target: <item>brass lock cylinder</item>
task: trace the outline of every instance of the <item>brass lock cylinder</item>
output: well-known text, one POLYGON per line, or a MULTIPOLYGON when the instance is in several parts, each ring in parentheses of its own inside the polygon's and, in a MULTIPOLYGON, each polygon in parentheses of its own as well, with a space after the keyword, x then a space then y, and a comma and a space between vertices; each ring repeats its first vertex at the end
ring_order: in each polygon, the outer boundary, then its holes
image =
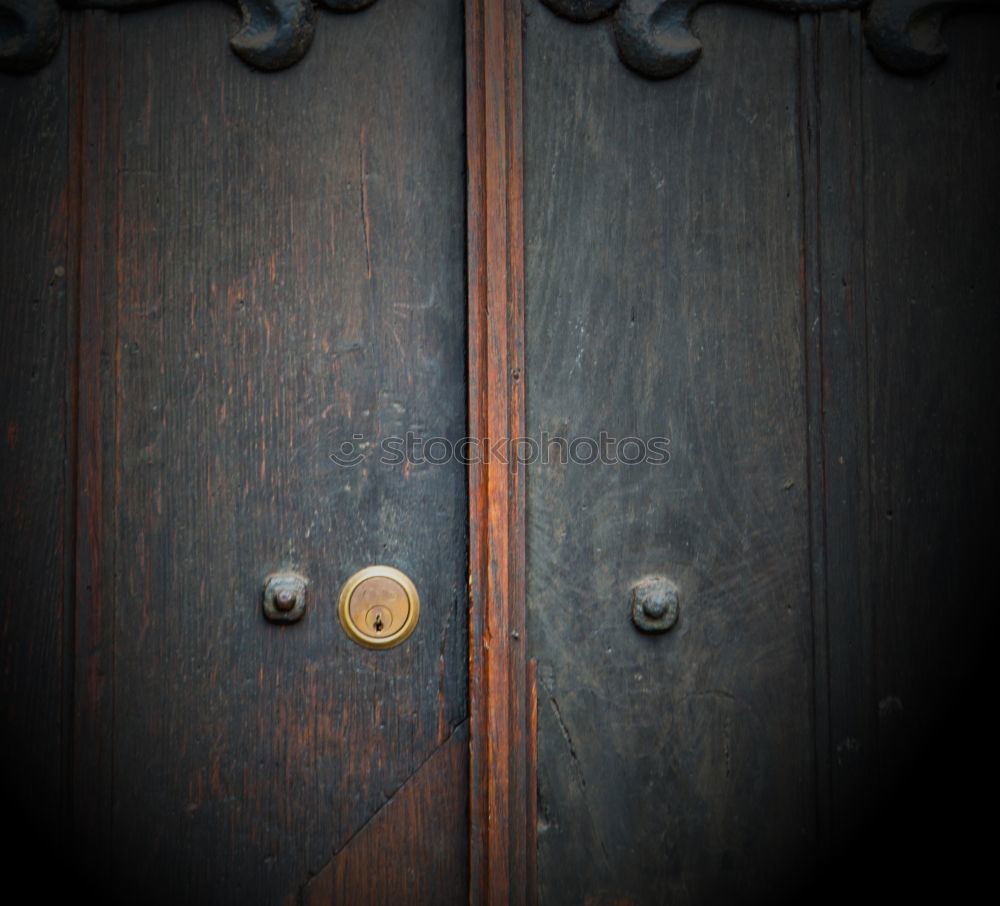
POLYGON ((403 642, 413 632, 419 617, 420 601, 415 585, 404 573, 392 567, 377 565, 364 568, 350 577, 341 591, 338 611, 340 621, 347 635, 360 645, 374 649, 391 648, 403 642))

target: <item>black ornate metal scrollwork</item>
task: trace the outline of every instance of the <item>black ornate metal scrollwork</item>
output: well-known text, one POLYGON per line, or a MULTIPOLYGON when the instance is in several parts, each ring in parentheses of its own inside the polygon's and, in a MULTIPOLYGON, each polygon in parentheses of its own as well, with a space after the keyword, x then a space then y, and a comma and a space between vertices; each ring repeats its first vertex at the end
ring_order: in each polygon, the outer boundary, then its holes
MULTIPOLYGON (((698 59, 703 48, 691 25, 695 10, 711 0, 542 0, 552 11, 573 21, 586 22, 612 16, 615 39, 622 62, 637 72, 652 79, 668 78, 689 69, 698 59)), ((943 19, 960 10, 1000 10, 1000 0, 724 0, 792 14, 838 10, 865 10, 865 34, 872 52, 885 66, 905 74, 927 71, 944 59, 948 50, 941 37, 943 19)), ((290 67, 306 54, 312 42, 315 24, 314 3, 336 12, 354 12, 371 5, 376 0, 231 0, 242 12, 242 23, 230 42, 239 57, 255 68, 271 71, 290 67)), ((61 7, 123 11, 165 4, 173 0, 0 0, 0 71, 34 71, 50 60, 59 45, 61 28, 61 7)))
MULTIPOLYGON (((622 61, 633 70, 649 78, 662 79, 677 75, 695 65, 703 46, 691 27, 695 9, 711 0, 541 0, 556 14, 574 21, 586 22, 612 16, 614 38, 622 61)), ((948 53, 941 36, 941 26, 946 16, 963 9, 1000 11, 1000 0, 725 0, 792 14, 838 10, 865 10, 865 35, 871 51, 884 66, 902 73, 921 73, 940 63, 948 53)))
MULTIPOLYGON (((314 0, 232 0, 240 8, 242 23, 231 39, 231 47, 241 59, 255 68, 270 71, 287 68, 302 59, 312 45, 315 23, 314 0)), ((0 71, 28 72, 38 69, 51 59, 59 45, 61 29, 61 6, 74 9, 99 9, 125 11, 165 4, 172 0, 0 0, 0 71)), ((371 5, 376 0, 315 0, 317 4, 336 12, 354 12, 371 5)))
POLYGON ((61 13, 55 0, 0 0, 0 70, 18 72, 31 71, 38 68, 50 59, 57 49, 61 34, 61 13))

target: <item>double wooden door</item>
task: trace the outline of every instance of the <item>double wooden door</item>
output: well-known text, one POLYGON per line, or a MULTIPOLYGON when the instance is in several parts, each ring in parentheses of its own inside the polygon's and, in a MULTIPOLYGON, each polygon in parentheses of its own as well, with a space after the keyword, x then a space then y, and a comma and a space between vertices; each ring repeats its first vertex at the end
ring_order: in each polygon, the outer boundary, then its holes
POLYGON ((777 901, 823 876, 819 867, 871 820, 875 791, 896 785, 961 693, 982 636, 973 585, 985 562, 977 520, 998 498, 988 447, 974 439, 995 384, 997 260, 981 251, 998 218, 995 17, 955 18, 948 59, 926 35, 941 19, 915 0, 710 7, 691 20, 696 3, 457 0, 242 0, 243 25, 218 4, 115 2, 0 2, 0 64, 32 72, 0 76, 2 368, 4 789, 32 847, 65 854, 77 878, 128 902, 225 904, 434 903, 701 904, 777 901), (402 569, 416 584, 422 607, 414 635, 388 651, 357 646, 338 623, 338 594, 351 574, 374 563, 402 569), (268 576, 288 571, 306 579, 304 618, 291 624, 268 621, 260 604, 268 576), (650 632, 633 610, 656 582, 676 588, 679 617, 667 632, 650 632))

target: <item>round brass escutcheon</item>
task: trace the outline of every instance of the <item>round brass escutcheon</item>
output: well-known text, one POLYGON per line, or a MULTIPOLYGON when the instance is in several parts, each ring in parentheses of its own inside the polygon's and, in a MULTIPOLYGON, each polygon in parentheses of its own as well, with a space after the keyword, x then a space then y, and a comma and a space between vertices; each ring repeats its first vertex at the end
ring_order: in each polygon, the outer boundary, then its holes
POLYGON ((402 643, 412 632, 418 622, 420 605, 418 593, 412 581, 402 572, 391 567, 377 565, 364 568, 350 577, 341 591, 338 610, 340 621, 347 635, 358 644, 373 649, 390 648, 402 643))

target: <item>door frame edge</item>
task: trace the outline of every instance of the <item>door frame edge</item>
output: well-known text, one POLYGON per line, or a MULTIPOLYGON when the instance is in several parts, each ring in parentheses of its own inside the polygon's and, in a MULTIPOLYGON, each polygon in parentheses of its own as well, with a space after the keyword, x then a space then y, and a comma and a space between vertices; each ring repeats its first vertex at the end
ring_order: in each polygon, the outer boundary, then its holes
POLYGON ((470 904, 529 904, 535 901, 536 765, 534 668, 527 656, 525 523, 525 467, 516 454, 516 440, 525 434, 523 155, 522 0, 466 0, 466 119, 467 151, 468 423, 475 454, 469 464, 469 512, 470 904))

